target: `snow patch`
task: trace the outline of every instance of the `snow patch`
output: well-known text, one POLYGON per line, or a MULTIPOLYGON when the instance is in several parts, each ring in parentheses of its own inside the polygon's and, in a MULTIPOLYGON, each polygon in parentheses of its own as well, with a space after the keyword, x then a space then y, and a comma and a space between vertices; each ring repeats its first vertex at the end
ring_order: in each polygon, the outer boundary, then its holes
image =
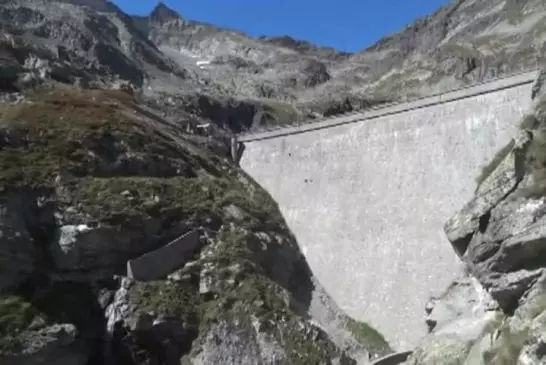
POLYGON ((202 69, 206 69, 208 67, 205 67, 211 64, 211 60, 198 60, 197 62, 196 60, 196 65, 202 69))

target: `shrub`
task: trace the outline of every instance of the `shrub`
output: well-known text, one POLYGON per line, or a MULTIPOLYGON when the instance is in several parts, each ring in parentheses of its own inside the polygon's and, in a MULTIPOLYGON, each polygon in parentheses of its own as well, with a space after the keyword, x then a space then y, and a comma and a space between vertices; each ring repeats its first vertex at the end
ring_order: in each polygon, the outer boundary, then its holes
POLYGON ((368 324, 364 322, 357 321, 351 318, 349 318, 347 322, 347 329, 351 332, 358 342, 362 344, 369 352, 382 356, 393 352, 390 346, 383 336, 376 330, 368 324))
POLYGON ((497 152, 491 161, 482 168, 480 175, 476 178, 477 186, 476 191, 481 185, 501 163, 507 156, 511 152, 515 145, 515 140, 511 138, 510 142, 497 152))

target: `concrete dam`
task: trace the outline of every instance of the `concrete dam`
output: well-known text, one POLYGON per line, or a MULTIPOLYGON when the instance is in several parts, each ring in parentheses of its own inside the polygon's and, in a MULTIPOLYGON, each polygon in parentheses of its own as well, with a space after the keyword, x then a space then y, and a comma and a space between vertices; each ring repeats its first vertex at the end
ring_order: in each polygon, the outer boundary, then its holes
POLYGON ((396 350, 412 349, 426 332, 424 307, 430 296, 440 294, 462 270, 462 266, 443 231, 444 222, 472 196, 480 170, 514 134, 520 120, 530 109, 532 84, 538 72, 532 71, 417 100, 303 125, 242 135, 236 139, 246 145, 240 161, 240 166, 268 191, 277 202, 289 226, 294 233, 314 273, 339 306, 356 319, 368 322, 382 333, 396 350))

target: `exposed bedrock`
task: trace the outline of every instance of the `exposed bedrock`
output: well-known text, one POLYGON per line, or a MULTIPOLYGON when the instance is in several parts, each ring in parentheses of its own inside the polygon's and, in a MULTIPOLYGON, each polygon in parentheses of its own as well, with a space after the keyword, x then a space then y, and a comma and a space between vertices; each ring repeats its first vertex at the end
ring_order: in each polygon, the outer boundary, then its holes
POLYGON ((18 104, 5 102, 0 120, 0 337, 0 364, 5 365, 189 365, 234 364, 355 365, 393 352, 383 337, 373 328, 346 315, 327 294, 311 270, 271 196, 228 159, 164 122, 159 123, 135 105, 136 101, 122 91, 64 88, 35 91, 18 104))

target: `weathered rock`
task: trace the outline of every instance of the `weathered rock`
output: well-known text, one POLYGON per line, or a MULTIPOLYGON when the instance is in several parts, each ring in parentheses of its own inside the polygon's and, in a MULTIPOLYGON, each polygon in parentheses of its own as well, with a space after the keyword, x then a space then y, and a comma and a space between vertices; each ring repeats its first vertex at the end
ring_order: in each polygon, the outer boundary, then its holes
POLYGON ((382 100, 400 100, 412 95, 428 94, 516 71, 534 68, 543 61, 545 32, 538 19, 546 10, 541 0, 517 1, 492 0, 486 3, 475 0, 447 4, 436 12, 354 54, 316 45, 287 36, 254 38, 237 31, 187 19, 161 3, 147 16, 133 16, 125 13, 111 2, 82 0, 54 0, 47 2, 28 0, 5 0, 0 7, 0 18, 5 25, 3 29, 4 47, 0 49, 0 90, 27 88, 52 81, 94 87, 116 84, 120 80, 131 83, 152 99, 151 104, 162 105, 162 112, 171 103, 169 112, 177 122, 189 125, 203 118, 211 119, 218 127, 238 131, 265 125, 280 124, 368 107, 382 100), (505 30, 491 34, 489 27, 493 24, 505 30), (483 14, 483 20, 475 21, 473 14, 483 14))
POLYGON ((544 294, 544 276, 537 283, 525 301, 521 303, 512 316, 506 317, 500 313, 490 318, 479 336, 458 336, 456 331, 449 334, 443 333, 434 333, 428 337, 407 363, 412 365, 431 364, 441 365, 449 364, 484 365, 536 365, 543 364, 545 360, 543 349, 543 336, 546 324, 546 302, 544 294))
POLYGON ((444 331, 444 327, 448 331, 451 326, 457 321, 463 322, 473 322, 474 319, 483 317, 488 311, 494 311, 499 309, 497 303, 475 278, 471 277, 465 277, 454 281, 440 296, 431 298, 426 308, 427 314, 426 321, 430 332, 434 333, 444 331))
POLYGON ((47 201, 46 197, 38 192, 24 189, 22 191, 0 194, 0 265, 2 273, 0 277, 0 291, 8 288, 12 288, 19 284, 37 269, 36 265, 43 256, 54 222, 54 209, 51 203, 47 201))
MULTIPOLYGON (((35 91, 18 104, 5 105, 9 120, 0 119, 1 144, 10 148, 0 148, 0 184, 5 188, 0 192, 2 233, 0 255, 7 262, 12 251, 24 259, 22 265, 7 263, 0 276, 4 290, 18 298, 18 316, 11 316, 13 302, 0 302, 0 326, 7 324, 0 338, 0 344, 36 338, 35 333, 60 323, 70 323, 77 329, 70 344, 55 347, 60 361, 74 358, 73 363, 134 364, 161 363, 171 365, 223 362, 266 364, 365 364, 370 356, 392 352, 383 337, 366 324, 355 321, 341 312, 316 281, 275 203, 268 194, 233 164, 190 139, 173 125, 141 111, 131 93, 119 91, 65 89, 35 91), (38 330, 27 318, 41 320, 38 330), (129 277, 125 277, 129 261, 129 277)), ((10 361, 27 365, 25 353, 14 352, 10 361)))
POLYGON ((481 353, 491 345, 495 329, 499 326, 504 316, 497 304, 478 282, 474 277, 464 277, 455 281, 440 295, 432 299, 427 306, 427 321, 431 334, 425 338, 408 360, 406 364, 417 365, 428 364, 433 365, 462 364, 468 358, 474 357, 477 351, 481 353))
POLYGON ((489 165, 484 167, 474 198, 459 212, 446 223, 445 230, 455 249, 464 261, 469 271, 480 283, 487 292, 480 290, 483 298, 489 297, 498 303, 500 311, 484 311, 481 305, 475 306, 472 311, 461 309, 461 296, 475 302, 474 296, 458 284, 452 287, 445 293, 436 306, 429 306, 429 323, 436 327, 415 352, 409 361, 411 365, 434 364, 498 365, 537 365, 546 362, 544 334, 546 323, 546 257, 545 204, 546 190, 544 169, 546 165, 546 117, 544 110, 546 99, 542 95, 536 100, 533 111, 520 125, 521 129, 514 141, 501 150, 489 165))
POLYGON ((456 251, 464 260, 471 271, 505 310, 510 311, 524 293, 540 275, 543 269, 538 265, 539 257, 544 254, 542 242, 545 232, 543 228, 544 203, 542 198, 530 196, 524 192, 534 183, 532 169, 529 165, 529 152, 541 141, 535 132, 524 130, 519 133, 511 149, 505 155, 498 156, 501 161, 496 161, 497 165, 485 168, 492 168, 491 174, 485 178, 476 191, 476 196, 459 212, 446 223, 445 230, 456 251))
POLYGON ((15 340, 13 352, 2 354, 0 351, 0 360, 2 364, 11 365, 44 365, 49 364, 72 365, 83 365, 87 363, 89 356, 89 349, 84 345, 76 343, 76 329, 73 325, 67 324, 58 324, 34 331, 28 331, 15 340))
POLYGON ((458 212, 447 221, 444 227, 447 236, 453 245, 456 252, 461 256, 465 253, 469 244, 473 234, 486 227, 488 222, 488 215, 492 209, 511 192, 515 189, 522 177, 521 167, 517 164, 521 164, 519 151, 524 150, 526 145, 529 143, 530 137, 527 132, 522 132, 514 141, 512 150, 500 161, 498 165, 493 171, 478 187, 476 196, 470 201, 458 212))
MULTIPOLYGON (((343 338, 339 333, 344 325, 341 318, 337 324, 330 323, 326 331, 300 316, 299 311, 291 312, 290 307, 307 311, 305 303, 300 302, 299 290, 313 290, 295 283, 290 286, 290 281, 295 281, 294 277, 283 279, 288 269, 268 273, 275 280, 271 283, 250 273, 267 263, 259 258, 268 246, 272 249, 290 249, 291 243, 277 244, 263 232, 257 235, 262 240, 258 241, 252 233, 232 227, 221 230, 223 239, 212 242, 210 247, 203 250, 198 261, 184 267, 179 273, 176 280, 142 283, 125 278, 106 312, 110 337, 119 338, 122 332, 125 340, 118 344, 118 350, 112 351, 111 359, 121 353, 129 353, 134 357, 143 352, 156 359, 168 357, 184 357, 183 364, 206 364, 218 362, 260 364, 275 364, 280 362, 310 364, 356 364, 353 355, 359 356, 361 364, 367 360, 366 346, 375 351, 371 343, 358 343, 347 329, 343 338), (243 248, 251 254, 252 261, 221 264, 222 257, 231 255, 229 251, 235 249, 234 253, 243 248), (160 331, 158 323, 169 322, 169 330, 160 331), (157 345, 141 340, 143 336, 154 340, 157 345), (309 347, 304 350, 301 346, 308 342, 309 347), (333 343, 329 338, 329 333, 333 334, 333 343), (337 345, 348 352, 338 350, 337 345), (244 244, 239 248, 230 246, 244 244)), ((280 260, 287 266, 297 264, 297 260, 292 263, 280 260)), ((322 302, 331 301, 324 292, 322 302)), ((290 260, 291 255, 286 252, 284 258, 290 260)), ((287 238, 276 237, 279 243, 287 238)), ((309 275, 300 271, 297 275, 309 275)), ((267 257, 276 257, 270 252, 267 257)), ((317 310, 309 310, 310 315, 317 310)))
POLYGON ((534 100, 537 99, 541 99, 544 95, 545 91, 544 86, 545 81, 546 83, 546 68, 543 68, 539 73, 537 79, 533 85, 532 90, 531 98, 534 100))

